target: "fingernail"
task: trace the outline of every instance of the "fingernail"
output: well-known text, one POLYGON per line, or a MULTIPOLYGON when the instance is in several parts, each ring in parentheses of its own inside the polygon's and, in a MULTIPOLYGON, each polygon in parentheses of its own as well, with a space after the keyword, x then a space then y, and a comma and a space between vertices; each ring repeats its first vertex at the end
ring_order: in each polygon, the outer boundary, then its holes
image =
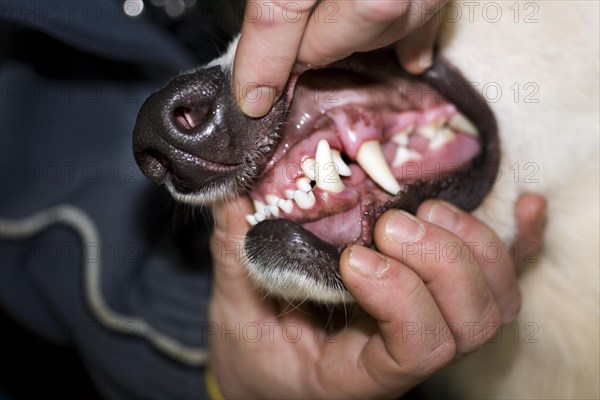
POLYGON ((240 106, 241 110, 247 115, 254 118, 258 118, 267 114, 277 99, 277 92, 275 88, 267 86, 258 86, 250 88, 246 93, 244 93, 241 99, 240 106))
POLYGON ((378 278, 382 276, 389 267, 389 262, 379 254, 362 246, 352 246, 348 259, 348 264, 358 272, 364 276, 378 278))
POLYGON ((392 241, 399 242, 416 241, 422 238, 425 232, 424 227, 418 219, 410 214, 400 210, 396 210, 393 214, 387 221, 384 230, 386 237, 392 241))
POLYGON ((432 206, 429 211, 427 216, 427 220, 450 231, 454 232, 457 228, 459 224, 460 220, 460 216, 457 209, 453 206, 447 203, 440 201, 436 201, 432 206))

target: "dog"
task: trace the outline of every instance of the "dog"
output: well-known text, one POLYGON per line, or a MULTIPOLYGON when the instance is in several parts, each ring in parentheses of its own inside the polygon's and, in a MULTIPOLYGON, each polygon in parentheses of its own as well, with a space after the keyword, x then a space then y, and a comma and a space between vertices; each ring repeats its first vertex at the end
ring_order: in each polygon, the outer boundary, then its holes
POLYGON ((531 190, 548 198, 548 222, 543 250, 519 278, 524 302, 518 321, 503 329, 487 347, 439 373, 428 382, 430 389, 453 398, 599 398, 599 314, 598 192, 599 166, 598 143, 598 4, 593 2, 569 3, 452 3, 438 14, 444 19, 434 66, 420 78, 401 73, 391 52, 384 50, 351 58, 292 79, 270 113, 258 120, 243 116, 237 108, 230 87, 236 40, 222 57, 194 71, 179 76, 147 100, 139 114, 134 134, 134 155, 144 174, 165 186, 176 200, 191 205, 202 205, 250 192, 257 213, 246 216, 251 228, 244 242, 250 277, 270 294, 293 300, 308 299, 328 305, 354 301, 343 285, 337 268, 340 253, 348 244, 372 245, 372 225, 386 209, 398 208, 414 212, 422 200, 432 197, 442 198, 468 211, 493 228, 506 244, 512 243, 516 233, 514 205, 520 194, 531 190), (460 149, 450 160, 439 155, 460 149), (358 140, 351 140, 349 132, 355 132, 358 140))

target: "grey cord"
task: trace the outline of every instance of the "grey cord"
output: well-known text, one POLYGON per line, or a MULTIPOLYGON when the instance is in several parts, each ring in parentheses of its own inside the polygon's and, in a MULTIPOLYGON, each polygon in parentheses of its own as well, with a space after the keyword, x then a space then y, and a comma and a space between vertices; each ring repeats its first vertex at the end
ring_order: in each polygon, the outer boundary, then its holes
MULTIPOLYGON (((201 366, 206 364, 208 359, 207 349, 187 346, 177 340, 158 331, 142 318, 123 315, 109 308, 105 301, 101 292, 101 251, 98 257, 83 257, 84 281, 84 290, 89 307, 98 320, 107 328, 123 334, 140 336, 145 338, 155 347, 167 355, 181 362, 191 366, 201 366)), ((101 248, 101 239, 98 231, 92 219, 84 212, 78 208, 68 204, 61 204, 43 210, 24 218, 16 220, 0 218, 0 239, 25 239, 34 235, 54 224, 62 224, 70 227, 80 235, 83 247, 89 243, 101 248)))

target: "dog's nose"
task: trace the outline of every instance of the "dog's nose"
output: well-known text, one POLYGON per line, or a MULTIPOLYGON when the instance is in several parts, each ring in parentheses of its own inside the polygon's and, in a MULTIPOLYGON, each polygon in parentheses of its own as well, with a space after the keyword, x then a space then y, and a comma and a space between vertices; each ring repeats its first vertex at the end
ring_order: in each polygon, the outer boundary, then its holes
POLYGON ((239 171, 242 167, 244 155, 248 153, 248 149, 256 139, 248 128, 248 118, 239 111, 233 97, 230 78, 217 66, 176 77, 165 87, 148 98, 139 112, 133 136, 134 157, 146 176, 161 184, 168 178, 181 193, 196 191, 215 180, 239 171))

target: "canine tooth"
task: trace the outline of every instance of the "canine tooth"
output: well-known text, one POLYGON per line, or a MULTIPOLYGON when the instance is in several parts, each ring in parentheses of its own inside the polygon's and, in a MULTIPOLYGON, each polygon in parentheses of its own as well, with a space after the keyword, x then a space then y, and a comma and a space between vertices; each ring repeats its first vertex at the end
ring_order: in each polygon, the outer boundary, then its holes
POLYGON ((266 196, 265 199, 268 205, 273 205, 277 203, 279 199, 278 197, 272 194, 270 194, 266 196))
POLYGON ((246 219, 249 224, 253 226, 257 224, 257 221, 254 215, 246 215, 246 219))
POLYGON ((285 193, 287 199, 292 199, 294 195, 295 191, 296 190, 290 189, 286 189, 284 193, 285 193))
POLYGON ((414 150, 409 149, 405 147, 398 147, 396 151, 395 157, 392 163, 392 166, 397 167, 405 162, 412 161, 417 161, 422 159, 422 155, 418 152, 414 150))
POLYGON ((315 159, 310 158, 306 158, 302 163, 301 167, 303 172, 306 177, 312 181, 315 181, 315 159))
POLYGON ((380 143, 376 140, 372 140, 363 143, 358 152, 356 160, 370 178, 388 192, 393 195, 397 194, 400 190, 401 186, 393 175, 384 157, 380 143))
POLYGON ((266 219, 266 215, 260 212, 258 212, 254 214, 254 216, 257 222, 261 222, 265 220, 266 219))
POLYGON ((453 141, 456 137, 453 131, 447 128, 438 131, 435 137, 429 142, 428 149, 433 150, 438 149, 442 147, 447 143, 453 141))
POLYGON ((289 199, 287 200, 280 199, 277 203, 277 206, 282 210, 287 213, 291 213, 291 212, 293 208, 293 201, 289 199))
POLYGON ((337 166, 337 168, 339 175, 348 177, 351 176, 351 171, 349 167, 343 160, 339 151, 337 150, 331 150, 332 156, 332 158, 334 162, 337 166))
POLYGON ((266 206, 265 203, 262 202, 258 200, 253 200, 254 207, 256 212, 261 212, 264 208, 266 206))
POLYGON ((279 208, 275 205, 270 205, 266 207, 266 208, 270 214, 276 218, 279 217, 279 208))
POLYGON ((297 188, 305 192, 308 192, 312 190, 311 182, 309 178, 303 177, 304 178, 300 178, 296 183, 297 188))
POLYGON ((323 139, 318 144, 315 157, 317 170, 315 174, 316 176, 316 186, 323 190, 335 193, 340 193, 345 189, 345 185, 342 182, 339 174, 337 165, 334 163, 331 150, 328 142, 323 139))
POLYGON ((301 190, 297 190, 294 194, 294 200, 298 206, 302 209, 306 210, 311 208, 316 204, 316 199, 313 192, 305 192, 301 190))
POLYGON ((453 129, 473 136, 478 136, 479 134, 476 128, 464 115, 460 113, 456 113, 448 122, 448 126, 453 129))

